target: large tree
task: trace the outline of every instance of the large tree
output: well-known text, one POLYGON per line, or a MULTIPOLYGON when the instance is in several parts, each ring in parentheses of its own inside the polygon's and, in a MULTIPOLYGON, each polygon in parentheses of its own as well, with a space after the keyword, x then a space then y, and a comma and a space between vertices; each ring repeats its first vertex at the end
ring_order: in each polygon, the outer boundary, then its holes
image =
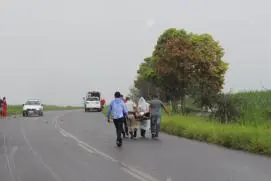
POLYGON ((157 89, 158 88, 151 83, 151 82, 146 80, 141 77, 139 77, 134 81, 134 85, 136 89, 137 88, 139 92, 139 95, 145 98, 145 99, 149 99, 156 93, 157 89))
POLYGON ((165 87, 162 81, 158 75, 157 74, 154 68, 154 63, 152 59, 152 57, 145 57, 143 63, 141 63, 137 72, 137 78, 134 82, 134 86, 140 90, 140 95, 148 99, 151 99, 154 95, 158 95, 159 96, 161 100, 166 101, 166 102, 170 100, 170 95, 167 91, 167 87, 165 87))
POLYGON ((222 90, 224 82, 224 77, 226 72, 228 68, 228 64, 223 61, 224 51, 217 41, 214 40, 211 35, 207 34, 202 34, 200 35, 193 35, 192 41, 195 51, 199 55, 200 61, 198 61, 194 68, 193 80, 191 81, 192 89, 190 92, 201 107, 206 106, 211 107, 216 100, 216 95, 222 90))
POLYGON ((156 73, 153 68, 153 63, 152 65, 151 57, 146 57, 143 62, 144 63, 141 63, 138 71, 137 72, 137 78, 134 82, 135 87, 139 89, 140 91, 140 95, 148 99, 149 99, 155 94, 157 90, 156 83, 156 73))
POLYGON ((168 29, 160 36, 155 47, 152 57, 145 58, 138 71, 138 81, 143 80, 159 88, 169 95, 173 103, 173 111, 177 111, 177 102, 181 99, 182 111, 184 114, 185 98, 187 95, 191 95, 195 97, 198 103, 202 105, 209 105, 212 100, 212 95, 216 95, 222 89, 224 81, 224 75, 227 69, 227 64, 222 59, 224 55, 223 49, 218 42, 213 39, 211 35, 205 34, 200 35, 189 33, 182 29, 181 30, 173 29, 168 29))
POLYGON ((162 34, 159 38, 157 44, 153 53, 153 57, 154 67, 156 73, 162 83, 163 86, 166 87, 168 92, 172 95, 173 111, 177 111, 177 104, 180 99, 181 101, 182 109, 182 113, 184 113, 185 97, 188 93, 189 84, 191 79, 193 75, 193 70, 195 65, 199 58, 197 53, 193 49, 192 38, 192 34, 188 33, 184 30, 169 29, 162 34))

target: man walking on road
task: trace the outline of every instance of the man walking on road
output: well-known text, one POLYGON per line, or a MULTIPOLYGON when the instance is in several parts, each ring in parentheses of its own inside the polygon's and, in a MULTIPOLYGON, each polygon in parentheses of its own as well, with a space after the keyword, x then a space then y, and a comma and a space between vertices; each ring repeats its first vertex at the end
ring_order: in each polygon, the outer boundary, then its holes
POLYGON ((150 101, 149 110, 150 110, 151 126, 151 130, 152 138, 157 138, 160 131, 160 127, 161 115, 162 109, 160 108, 163 108, 165 112, 169 115, 169 114, 164 105, 162 101, 158 99, 158 97, 159 96, 155 95, 153 100, 150 101))
POLYGON ((123 125, 125 120, 128 115, 128 111, 126 106, 124 102, 121 98, 121 96, 120 92, 115 92, 115 98, 110 104, 109 109, 107 113, 107 117, 109 121, 110 119, 110 115, 112 114, 113 119, 116 130, 117 138, 116 143, 118 147, 122 146, 122 140, 121 135, 123 131, 123 125))

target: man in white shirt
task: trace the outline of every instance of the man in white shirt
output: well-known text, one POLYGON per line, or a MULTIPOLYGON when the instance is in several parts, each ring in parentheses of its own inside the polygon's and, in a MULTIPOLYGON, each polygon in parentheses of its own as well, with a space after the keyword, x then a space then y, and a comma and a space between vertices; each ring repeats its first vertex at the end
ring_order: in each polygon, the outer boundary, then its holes
MULTIPOLYGON (((126 117, 124 122, 122 123, 124 123, 123 126, 124 126, 122 134, 123 134, 123 138, 126 138, 124 137, 129 136, 128 128, 127 123, 127 119, 129 118, 126 117)), ((125 100, 123 95, 121 93, 121 98, 120 96, 121 100, 123 100, 124 103, 127 101, 125 100)))
POLYGON ((136 119, 137 105, 128 97, 126 97, 126 101, 125 101, 128 112, 128 117, 127 124, 131 138, 132 139, 136 137, 137 137, 137 131, 138 123, 136 119))

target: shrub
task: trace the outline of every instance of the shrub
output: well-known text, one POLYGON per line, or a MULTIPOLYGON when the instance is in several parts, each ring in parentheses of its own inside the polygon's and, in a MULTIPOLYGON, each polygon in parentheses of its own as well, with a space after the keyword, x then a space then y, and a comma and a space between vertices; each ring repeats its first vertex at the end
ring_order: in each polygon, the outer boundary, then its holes
POLYGON ((242 102, 243 101, 239 98, 235 97, 230 94, 226 94, 220 93, 222 94, 218 94, 216 98, 216 102, 215 104, 216 110, 211 116, 213 117, 221 123, 226 123, 237 122, 241 115, 240 112, 240 106, 242 102))

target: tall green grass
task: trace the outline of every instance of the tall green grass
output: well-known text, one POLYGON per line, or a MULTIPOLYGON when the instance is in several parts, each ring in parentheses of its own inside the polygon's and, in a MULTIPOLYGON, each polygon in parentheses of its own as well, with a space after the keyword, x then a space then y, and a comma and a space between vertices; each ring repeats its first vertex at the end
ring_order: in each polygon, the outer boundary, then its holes
POLYGON ((238 101, 235 106, 238 108, 240 115, 239 122, 228 124, 222 124, 210 119, 201 117, 191 116, 182 116, 176 115, 162 118, 161 130, 167 133, 178 136, 207 142, 230 148, 243 150, 255 153, 267 155, 271 156, 271 91, 249 91, 245 92, 242 92, 231 94, 231 96, 242 101, 238 101))
POLYGON ((256 126, 265 124, 266 125, 270 125, 271 123, 271 91, 269 90, 267 91, 253 91, 241 92, 233 94, 231 95, 241 100, 241 102, 237 105, 240 111, 240 115, 241 115, 240 119, 240 123, 247 125, 252 125, 256 126))

